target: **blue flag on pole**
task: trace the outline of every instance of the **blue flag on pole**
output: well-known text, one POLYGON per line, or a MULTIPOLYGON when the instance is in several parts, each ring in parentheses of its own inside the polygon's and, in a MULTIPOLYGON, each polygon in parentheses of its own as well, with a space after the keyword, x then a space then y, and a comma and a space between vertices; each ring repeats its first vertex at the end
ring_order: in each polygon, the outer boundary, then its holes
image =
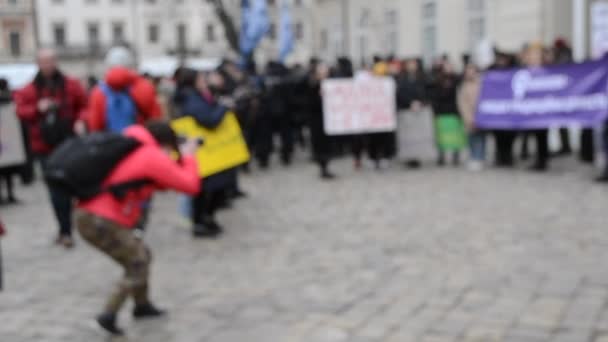
POLYGON ((266 0, 242 0, 242 17, 240 37, 240 49, 243 56, 250 55, 255 49, 270 28, 270 22, 268 14, 266 0))
POLYGON ((293 51, 294 47, 294 36, 292 19, 290 9, 287 0, 283 0, 282 2, 280 22, 279 43, 279 60, 284 63, 288 55, 293 51))

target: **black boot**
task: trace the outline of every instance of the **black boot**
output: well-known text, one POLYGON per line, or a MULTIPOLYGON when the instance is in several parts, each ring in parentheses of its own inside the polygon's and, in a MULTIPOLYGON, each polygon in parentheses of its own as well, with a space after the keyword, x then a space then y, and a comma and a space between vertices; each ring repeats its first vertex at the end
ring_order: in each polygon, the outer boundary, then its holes
POLYGON ((608 167, 600 176, 595 179, 595 182, 598 183, 608 183, 608 167))
POLYGON ((133 311, 133 316, 135 319, 158 318, 166 315, 168 313, 164 310, 160 310, 150 303, 145 304, 141 305, 136 305, 133 311))
POLYGON ((215 238, 219 237, 222 233, 223 229, 215 220, 210 218, 205 218, 201 224, 195 224, 193 228, 193 236, 197 238, 215 238))
POLYGON ((106 313, 99 315, 96 319, 96 320, 101 327, 108 332, 113 335, 118 336, 123 336, 124 334, 124 330, 116 326, 116 315, 112 313, 106 313))

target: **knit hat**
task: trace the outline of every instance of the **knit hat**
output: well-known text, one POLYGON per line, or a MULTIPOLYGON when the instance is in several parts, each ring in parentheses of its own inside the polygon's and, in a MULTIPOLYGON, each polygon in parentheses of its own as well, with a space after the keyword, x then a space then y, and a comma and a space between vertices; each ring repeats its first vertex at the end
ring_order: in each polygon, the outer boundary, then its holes
POLYGON ((135 67, 135 60, 132 52, 128 48, 121 46, 117 46, 111 48, 106 55, 105 63, 108 68, 115 67, 119 66, 132 68, 135 67))

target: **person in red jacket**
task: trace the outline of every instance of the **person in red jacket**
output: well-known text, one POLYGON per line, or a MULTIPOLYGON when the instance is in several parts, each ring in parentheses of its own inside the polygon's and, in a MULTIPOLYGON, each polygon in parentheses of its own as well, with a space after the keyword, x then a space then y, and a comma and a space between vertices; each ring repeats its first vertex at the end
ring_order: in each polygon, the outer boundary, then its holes
MULTIPOLYGON (((67 138, 75 132, 82 133, 83 129, 82 120, 86 114, 87 99, 85 90, 77 80, 64 75, 58 68, 55 52, 46 49, 38 52, 37 60, 39 71, 32 82, 22 89, 14 93, 17 114, 27 128, 29 135, 31 150, 37 160, 41 163, 44 170, 47 157, 62 140, 67 138), (51 116, 56 116, 63 124, 61 132, 52 125, 50 130, 51 137, 47 134, 49 129, 45 120, 51 116)), ((71 235, 71 198, 56 190, 49 188, 52 205, 60 227, 60 231, 56 242, 68 248, 73 247, 73 241, 71 235)))
POLYGON ((129 190, 120 199, 109 193, 103 193, 89 200, 80 202, 75 213, 76 226, 82 237, 92 245, 110 257, 125 269, 125 275, 108 301, 102 314, 96 318, 102 328, 115 335, 123 335, 123 330, 116 326, 116 316, 129 295, 135 300, 134 318, 160 317, 165 313, 150 303, 148 296, 148 277, 151 257, 148 248, 135 232, 134 228, 142 213, 141 202, 149 199, 155 191, 169 189, 193 195, 199 193, 201 185, 199 180, 197 165, 193 156, 198 146, 196 141, 190 141, 179 147, 182 157, 180 163, 171 159, 171 151, 177 149, 177 137, 168 124, 160 122, 153 122, 143 126, 136 125, 126 129, 123 134, 138 140, 142 145, 119 163, 103 183, 104 187, 144 179, 149 182, 145 185, 129 190))
POLYGON ((123 47, 114 47, 108 52, 105 63, 109 68, 106 74, 104 81, 93 89, 89 101, 87 123, 88 129, 93 132, 113 130, 118 131, 122 130, 125 122, 131 124, 142 123, 161 118, 163 113, 157 98, 156 89, 153 83, 133 70, 134 59, 130 51, 123 47), (125 113, 131 118, 115 118, 116 115, 124 115, 124 113, 113 113, 108 101, 110 95, 119 98, 124 94, 132 103, 134 113, 125 113), (121 122, 110 122, 113 120, 121 122))

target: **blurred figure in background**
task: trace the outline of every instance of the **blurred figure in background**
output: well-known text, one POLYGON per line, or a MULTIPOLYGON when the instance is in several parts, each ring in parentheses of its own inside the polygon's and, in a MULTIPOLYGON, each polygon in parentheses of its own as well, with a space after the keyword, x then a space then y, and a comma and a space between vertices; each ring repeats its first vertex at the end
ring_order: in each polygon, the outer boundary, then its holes
MULTIPOLYGON (((436 74, 432 87, 430 98, 434 113, 437 118, 445 116, 455 116, 459 118, 457 103, 457 95, 458 77, 455 72, 453 66, 449 60, 444 60, 440 70, 436 74)), ((438 157, 437 164, 440 166, 444 166, 446 162, 445 157, 445 151, 438 147, 438 157)), ((453 165, 460 165, 460 151, 453 151, 452 158, 453 165)))
MULTIPOLYGON (((221 100, 215 97, 210 86, 211 81, 207 81, 205 74, 186 68, 182 73, 175 99, 177 105, 182 116, 189 116, 196 120, 198 124, 208 129, 214 129, 221 123, 228 111, 231 104, 227 103, 220 103, 221 100)), ((192 232, 195 237, 210 238, 218 237, 223 232, 223 228, 216 222, 215 213, 226 200, 227 191, 234 185, 237 173, 235 168, 208 176, 200 181, 204 183, 203 190, 192 200, 192 219, 193 223, 192 232)))
MULTIPOLYGON (((21 171, 22 166, 10 166, 12 167, 0 168, 0 204, 6 203, 11 204, 16 204, 18 201, 14 193, 14 186, 13 177, 21 171), (6 188, 6 198, 3 194, 3 188, 6 188)), ((5 107, 12 102, 12 96, 7 79, 0 79, 0 107, 5 107)), ((0 144, 0 155, 2 152, 3 148, 0 144)), ((10 142, 18 145, 21 142, 10 142)), ((4 114, 0 110, 0 115, 4 114)))
MULTIPOLYGON (((399 150, 407 149, 408 138, 407 134, 407 122, 410 117, 417 115, 425 115, 420 112, 424 109, 424 103, 426 100, 426 79, 419 60, 415 58, 411 58, 404 61, 401 73, 397 76, 397 107, 399 111, 399 120, 401 128, 398 133, 399 145, 399 150)), ((421 163, 418 155, 412 155, 411 152, 404 155, 400 153, 405 162, 406 166, 410 168, 416 168, 420 167, 421 163)))
MULTIPOLYGON (((493 130, 493 134, 495 139, 495 143, 496 147, 495 152, 495 163, 497 167, 513 167, 515 163, 513 147, 517 134, 515 131, 507 130, 493 130)), ((489 67, 489 70, 501 70, 513 68, 517 65, 514 57, 502 52, 495 50, 495 61, 493 65, 489 67)))
MULTIPOLYGON (((551 59, 550 64, 564 64, 573 63, 573 56, 572 51, 565 39, 559 38, 555 40, 553 47, 549 48, 551 51, 551 59)), ((572 149, 570 139, 570 133, 568 127, 562 127, 559 129, 560 145, 560 149, 557 153, 557 155, 563 156, 572 154, 572 149)), ((547 59, 548 55, 546 55, 545 64, 549 64, 547 59)))
MULTIPOLYGON (((524 143, 522 149, 522 158, 527 156, 528 153, 527 140, 528 133, 534 136, 536 144, 536 157, 534 163, 529 169, 533 171, 546 171, 548 168, 549 158, 548 133, 548 129, 538 129, 536 130, 530 130, 524 134, 524 143)), ((543 57, 549 57, 543 55, 545 52, 542 45, 538 42, 534 42, 524 47, 522 57, 524 66, 531 68, 538 68, 543 66, 543 57)))
MULTIPOLYGON (((77 131, 84 134, 84 124, 81 120, 85 117, 87 104, 86 91, 78 81, 65 75, 58 69, 56 55, 52 50, 45 49, 38 52, 37 59, 39 70, 32 83, 15 93, 17 115, 27 125, 32 152, 44 170, 47 158, 50 154, 59 144, 73 135, 77 131)), ((72 230, 72 199, 60 191, 49 187, 51 202, 60 227, 59 235, 55 242, 69 248, 73 247, 72 230)))
POLYGON ((309 90, 309 97, 311 105, 310 120, 311 140, 315 159, 319 166, 320 170, 320 177, 325 180, 331 180, 336 177, 329 169, 329 164, 332 153, 332 149, 331 138, 326 134, 324 129, 323 108, 323 102, 321 90, 321 82, 329 77, 329 68, 325 64, 319 63, 315 67, 310 76, 309 90))
POLYGON ((481 85, 479 72, 474 64, 469 63, 465 68, 463 80, 458 91, 458 108, 469 136, 470 154, 471 159, 468 166, 471 171, 479 171, 483 169, 485 160, 485 133, 475 126, 475 118, 480 89, 481 85))
POLYGON ((136 123, 144 123, 151 120, 160 119, 163 115, 162 110, 158 102, 155 85, 149 80, 135 72, 135 60, 131 51, 124 47, 114 47, 107 53, 105 63, 108 69, 103 82, 93 89, 90 97, 88 111, 87 122, 89 130, 93 132, 103 131, 120 132, 127 127, 136 123))

